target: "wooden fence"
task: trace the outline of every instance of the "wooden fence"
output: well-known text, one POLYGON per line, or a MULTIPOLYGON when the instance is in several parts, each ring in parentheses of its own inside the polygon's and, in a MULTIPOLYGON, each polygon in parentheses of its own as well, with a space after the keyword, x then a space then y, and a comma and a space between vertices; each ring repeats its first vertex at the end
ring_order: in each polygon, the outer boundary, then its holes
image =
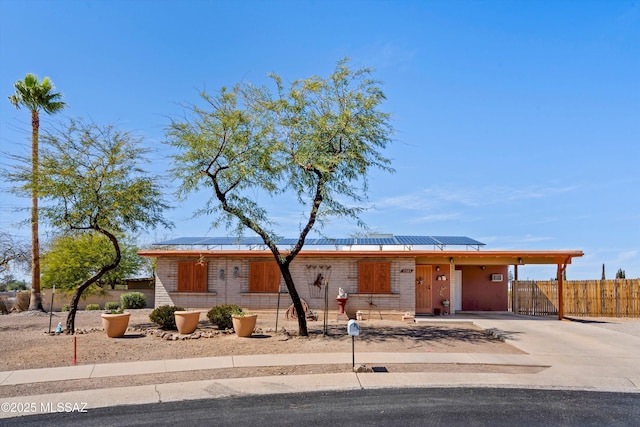
MULTIPOLYGON (((564 311, 564 316, 609 317, 640 317, 640 279, 619 279, 613 280, 563 281, 564 311)), ((553 315, 558 313, 558 281, 513 281, 512 286, 512 305, 514 313, 537 316, 553 315)))

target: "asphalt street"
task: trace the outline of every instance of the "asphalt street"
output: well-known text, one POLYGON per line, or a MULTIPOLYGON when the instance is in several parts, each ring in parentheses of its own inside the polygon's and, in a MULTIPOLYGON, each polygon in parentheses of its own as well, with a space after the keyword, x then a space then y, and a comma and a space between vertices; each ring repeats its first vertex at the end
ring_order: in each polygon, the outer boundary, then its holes
POLYGON ((640 393, 624 393, 558 390, 494 388, 420 388, 416 389, 388 389, 240 396, 233 397, 89 409, 86 413, 68 412, 43 414, 2 420, 2 426, 84 426, 89 425, 112 426, 185 425, 194 426, 287 426, 291 425, 330 426, 591 426, 640 426, 640 393))

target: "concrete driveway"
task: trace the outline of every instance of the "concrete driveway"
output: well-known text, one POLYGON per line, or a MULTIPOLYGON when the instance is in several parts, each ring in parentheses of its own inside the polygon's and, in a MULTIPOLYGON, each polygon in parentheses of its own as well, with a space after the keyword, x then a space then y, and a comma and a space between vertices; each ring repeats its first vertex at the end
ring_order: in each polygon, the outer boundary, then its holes
POLYGON ((535 363, 550 366, 546 370, 536 375, 542 380, 541 385, 545 383, 579 387, 586 389, 640 391, 640 319, 625 319, 607 318, 564 320, 560 321, 555 318, 538 318, 508 314, 464 314, 455 316, 456 319, 468 319, 484 329, 490 330, 504 339, 508 343, 528 353, 535 363))

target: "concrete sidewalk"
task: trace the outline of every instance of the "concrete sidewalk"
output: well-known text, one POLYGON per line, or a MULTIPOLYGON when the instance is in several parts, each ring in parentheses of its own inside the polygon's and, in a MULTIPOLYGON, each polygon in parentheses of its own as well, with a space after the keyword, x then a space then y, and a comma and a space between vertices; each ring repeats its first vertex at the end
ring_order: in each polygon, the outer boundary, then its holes
MULTIPOLYGON (((259 355, 245 355, 168 360, 159 360, 119 363, 86 365, 0 372, 0 386, 57 381, 136 375, 193 371, 226 368, 240 368, 253 367, 333 364, 352 365, 352 353, 320 353, 318 354, 278 354, 276 358, 273 354, 259 355)), ((528 355, 515 354, 455 353, 356 353, 355 358, 356 365, 364 364, 370 366, 390 364, 489 364, 524 366, 538 366, 536 360, 528 355)))
MULTIPOLYGON (((603 328, 596 324, 533 318, 501 314, 455 315, 456 321, 469 321, 500 336, 507 342, 529 354, 429 353, 358 353, 356 348, 356 363, 371 366, 404 363, 446 363, 527 366, 542 367, 541 371, 535 374, 455 373, 420 372, 406 373, 347 373, 225 379, 78 391, 51 395, 40 395, 0 399, 0 418, 24 415, 25 403, 40 413, 60 404, 82 404, 88 410, 92 408, 130 404, 150 403, 253 394, 289 393, 395 387, 499 387, 573 389, 640 393, 640 332, 636 335, 603 328)), ((315 354, 252 355, 88 365, 56 368, 0 372, 0 386, 78 379, 188 371, 222 368, 324 364, 351 364, 351 353, 325 353, 315 354)), ((633 324, 633 328, 640 328, 640 321, 633 324)))

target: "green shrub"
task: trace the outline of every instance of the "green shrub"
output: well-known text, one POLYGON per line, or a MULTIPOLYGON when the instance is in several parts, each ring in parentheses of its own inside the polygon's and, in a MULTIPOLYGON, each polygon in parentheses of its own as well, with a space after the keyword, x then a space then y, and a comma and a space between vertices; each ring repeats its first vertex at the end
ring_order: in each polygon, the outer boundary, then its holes
POLYGON ((62 312, 66 312, 70 311, 70 304, 64 304, 61 309, 62 312))
POLYGON ((122 309, 140 309, 146 307, 146 298, 144 294, 139 292, 132 292, 126 293, 121 295, 121 301, 120 305, 122 309))
POLYGON ((105 310, 109 311, 114 310, 118 310, 120 307, 120 303, 116 301, 112 301, 110 302, 106 302, 104 308, 105 310))
POLYGON ((85 310, 90 311, 100 310, 99 304, 87 304, 85 308, 85 310))
POLYGON ((150 321, 160 326, 161 329, 169 329, 173 330, 177 329, 175 321, 174 311, 184 311, 184 308, 173 306, 160 306, 153 310, 149 316, 150 321))
POLYGON ((217 326, 220 330, 228 329, 232 329, 232 320, 231 315, 235 312, 242 311, 240 306, 233 304, 222 304, 214 307, 208 311, 207 316, 210 322, 217 326))

